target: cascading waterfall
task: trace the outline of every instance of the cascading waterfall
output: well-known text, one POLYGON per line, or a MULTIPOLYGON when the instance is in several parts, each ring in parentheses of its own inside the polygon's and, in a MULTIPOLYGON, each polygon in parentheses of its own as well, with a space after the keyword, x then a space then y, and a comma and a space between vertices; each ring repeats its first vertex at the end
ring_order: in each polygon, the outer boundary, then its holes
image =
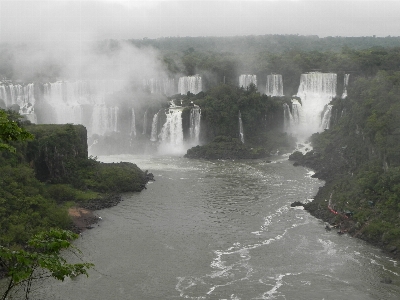
POLYGON ((202 90, 202 79, 200 75, 197 74, 193 76, 180 77, 179 79, 178 86, 178 93, 182 95, 188 94, 186 93, 189 92, 193 94, 197 94, 201 92, 202 90))
POLYGON ((131 136, 136 137, 137 134, 136 129, 136 121, 134 108, 132 108, 131 111, 132 111, 131 118, 131 136))
POLYGON ((52 83, 45 83, 43 86, 43 102, 50 105, 53 109, 55 113, 41 121, 41 123, 51 123, 62 124, 66 123, 83 124, 87 129, 89 135, 93 134, 97 134, 101 135, 107 132, 112 132, 117 131, 118 115, 118 108, 106 105, 105 100, 107 96, 122 89, 124 82, 115 80, 115 81, 98 80, 96 81, 59 81, 52 83), (90 111, 90 117, 84 118, 83 110, 85 105, 91 108, 86 111, 90 111))
POLYGON ((244 136, 243 129, 243 125, 241 117, 241 112, 239 111, 238 119, 239 123, 239 134, 241 142, 244 143, 244 136))
POLYGON ((7 94, 6 86, 4 85, 0 85, 0 99, 3 100, 4 104, 6 107, 10 106, 7 94))
POLYGON ((302 116, 302 107, 298 100, 296 99, 292 99, 291 102, 292 110, 290 110, 289 104, 285 103, 283 104, 284 110, 284 130, 289 133, 295 134, 297 133, 297 129, 300 125, 301 120, 303 119, 302 116))
POLYGON ((174 154, 181 154, 185 152, 185 149, 183 143, 182 113, 182 107, 171 106, 168 110, 166 114, 166 121, 161 130, 159 137, 161 143, 159 148, 159 152, 163 153, 174 154))
POLYGON ((189 130, 190 134, 190 143, 194 145, 198 145, 199 143, 200 130, 201 118, 201 110, 199 106, 195 105, 194 106, 190 112, 190 126, 189 130))
MULTIPOLYGON (((118 130, 118 107, 107 104, 107 99, 114 93, 124 89, 126 82, 119 80, 81 80, 77 81, 59 81, 50 83, 30 83, 25 85, 15 84, 10 81, 0 81, 0 99, 4 101, 5 108, 9 108, 13 105, 18 105, 20 109, 19 113, 23 115, 29 120, 34 123, 45 124, 43 123, 60 124, 70 123, 77 124, 83 124, 87 129, 89 136, 95 134, 100 135, 118 130), (40 111, 46 108, 46 111, 40 111)), ((134 117, 134 112, 132 112, 131 134, 135 135, 136 131, 134 117)))
POLYGON ((148 110, 146 110, 144 114, 143 121, 143 129, 142 133, 143 135, 147 134, 147 122, 148 110))
POLYGON ((156 94, 167 95, 167 96, 175 94, 175 79, 165 78, 160 79, 156 78, 152 78, 150 79, 145 79, 143 80, 143 84, 144 88, 148 88, 149 89, 151 94, 156 94))
POLYGON ((344 77, 344 82, 343 93, 341 98, 344 99, 347 97, 347 89, 349 81, 349 78, 350 74, 345 74, 344 77))
POLYGON ((284 118, 284 131, 289 133, 292 127, 293 120, 289 105, 286 103, 283 104, 284 118))
POLYGON ((35 85, 33 83, 23 86, 19 84, 14 85, 14 84, 0 84, 0 97, 4 102, 5 108, 9 108, 13 105, 18 105, 20 109, 19 108, 19 113, 24 116, 29 120, 34 123, 36 123, 36 116, 34 111, 35 99, 34 93, 35 89, 35 85))
POLYGON ((324 109, 322 113, 321 114, 321 130, 329 129, 330 125, 331 113, 332 109, 332 105, 327 104, 324 109))
MULTIPOLYGON (((296 134, 305 137, 321 130, 321 114, 326 106, 336 95, 337 75, 333 73, 325 73, 314 72, 306 74, 301 74, 300 83, 297 95, 301 100, 301 109, 297 108, 300 112, 298 114, 299 120, 297 128, 290 130, 296 132, 296 134)), ((296 105, 292 107, 292 116, 295 121, 294 110, 296 105)), ((329 122, 329 120, 325 122, 329 122)))
POLYGON ((93 109, 92 120, 91 128, 95 128, 95 133, 101 135, 111 132, 117 132, 118 120, 118 115, 119 107, 107 107, 104 105, 95 105, 93 109))
POLYGON ((157 112, 154 116, 152 122, 151 136, 150 140, 154 142, 158 140, 158 118, 159 112, 157 112))
POLYGON ((243 74, 239 76, 239 87, 247 88, 251 85, 249 84, 255 84, 253 85, 257 86, 257 79, 256 75, 244 74, 243 74))
MULTIPOLYGON (((83 124, 82 115, 82 109, 80 104, 71 92, 71 88, 67 82, 59 81, 52 83, 46 84, 44 96, 45 101, 54 109, 55 113, 53 116, 55 119, 49 121, 59 124, 71 123, 78 124, 83 124)), ((96 113, 100 112, 97 108, 96 113)), ((93 124, 97 123, 92 121, 91 123, 93 124)), ((90 125, 86 123, 85 126, 90 125)))
POLYGON ((267 75, 266 94, 266 95, 271 96, 276 96, 280 97, 283 96, 283 84, 282 75, 278 74, 267 75))

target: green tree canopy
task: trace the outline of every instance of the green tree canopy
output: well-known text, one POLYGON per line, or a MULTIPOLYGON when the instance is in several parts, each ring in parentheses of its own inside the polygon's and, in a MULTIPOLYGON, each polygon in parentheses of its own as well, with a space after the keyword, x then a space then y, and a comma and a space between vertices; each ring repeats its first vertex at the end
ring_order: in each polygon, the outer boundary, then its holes
POLYGON ((28 132, 24 129, 20 127, 17 121, 13 120, 7 112, 1 109, 0 110, 0 150, 6 150, 11 152, 15 152, 15 147, 11 146, 9 142, 16 141, 21 141, 33 138, 33 135, 28 132))

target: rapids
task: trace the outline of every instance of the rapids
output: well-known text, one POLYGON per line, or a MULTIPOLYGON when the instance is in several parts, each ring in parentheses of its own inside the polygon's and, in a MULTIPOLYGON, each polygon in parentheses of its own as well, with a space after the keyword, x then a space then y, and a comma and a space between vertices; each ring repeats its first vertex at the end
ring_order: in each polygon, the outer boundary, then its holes
POLYGON ((339 235, 334 231, 325 231, 323 223, 303 210, 289 207, 293 201, 311 199, 324 182, 311 177, 312 171, 302 167, 293 167, 286 157, 276 156, 271 163, 262 160, 222 161, 189 160, 184 158, 164 156, 120 156, 99 158, 105 162, 132 161, 153 173, 156 181, 148 184, 147 189, 139 193, 124 195, 123 200, 118 206, 96 212, 103 219, 95 228, 84 232, 75 245, 83 251, 83 260, 93 262, 95 267, 90 273, 89 278, 81 277, 63 282, 49 281, 35 291, 37 299, 140 299, 314 299, 397 299, 400 294, 400 268, 397 263, 384 255, 381 251, 347 235, 339 235), (393 284, 387 284, 380 282, 385 278, 392 278, 393 284))

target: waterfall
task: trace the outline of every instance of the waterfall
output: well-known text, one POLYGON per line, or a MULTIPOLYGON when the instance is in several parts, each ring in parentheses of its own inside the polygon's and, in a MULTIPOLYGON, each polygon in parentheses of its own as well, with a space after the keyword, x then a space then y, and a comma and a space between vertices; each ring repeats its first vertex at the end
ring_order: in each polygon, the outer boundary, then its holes
POLYGON ((151 136, 150 140, 154 142, 157 141, 158 125, 158 116, 159 112, 158 112, 154 115, 152 123, 151 136))
POLYGON ((297 131, 301 124, 303 118, 302 115, 302 107, 298 100, 297 99, 293 99, 291 100, 292 106, 291 104, 292 107, 291 111, 289 105, 285 103, 283 104, 284 110, 284 130, 289 133, 297 134, 298 131, 297 131))
POLYGON ((159 138, 161 142, 159 149, 159 152, 163 153, 174 154, 181 154, 185 152, 185 149, 183 143, 182 115, 182 107, 170 107, 166 114, 166 121, 161 130, 161 133, 159 134, 159 138))
POLYGON ((329 129, 330 125, 331 113, 332 109, 332 105, 327 104, 324 108, 323 112, 321 114, 321 130, 329 129))
POLYGON ((4 85, 0 85, 0 99, 4 101, 5 106, 8 107, 10 106, 9 101, 7 94, 6 86, 4 85))
MULTIPOLYGON (((101 124, 101 122, 91 121, 89 124, 86 119, 83 123, 82 116, 82 108, 78 100, 72 92, 71 83, 60 81, 55 82, 47 84, 44 90, 44 98, 45 102, 49 104, 55 112, 53 116, 54 120, 49 121, 58 124, 72 123, 77 124, 83 124, 88 127, 93 128, 94 124, 101 124)), ((97 108, 96 112, 97 114, 99 110, 97 108)), ((102 132, 102 129, 98 130, 102 132)))
POLYGON ((241 142, 244 143, 244 136, 243 129, 243 125, 241 117, 241 113, 239 110, 238 120, 239 118, 239 134, 241 142))
POLYGON ((289 133, 292 127, 292 116, 289 105, 286 103, 283 104, 284 118, 284 131, 289 133))
POLYGON ((180 77, 179 79, 178 86, 178 93, 182 95, 188 94, 186 93, 189 92, 193 94, 197 94, 201 92, 202 90, 202 79, 200 75, 197 74, 193 76, 180 77))
POLYGON ((158 79, 160 78, 153 78, 149 79, 144 79, 143 81, 143 85, 145 89, 147 88, 149 89, 151 94, 155 94, 168 95, 166 96, 173 95, 175 92, 175 83, 174 79, 166 78, 158 79))
POLYGON ((134 108, 132 108, 131 121, 131 133, 130 135, 134 137, 136 137, 137 133, 136 130, 136 126, 135 113, 134 108))
MULTIPOLYGON (((118 115, 119 107, 108 107, 104 105, 95 105, 93 108, 92 121, 90 129, 90 133, 93 134, 103 135, 107 133, 113 132, 117 132, 118 119, 118 115)), ((77 111, 80 107, 76 107, 77 111)), ((78 110, 77 113, 78 115, 78 110)))
POLYGON ((343 93, 341 98, 344 99, 347 97, 347 89, 349 81, 349 78, 350 74, 345 74, 344 77, 344 82, 343 93))
POLYGON ((143 129, 142 133, 144 136, 147 132, 147 120, 148 110, 146 110, 144 114, 143 123, 143 129))
POLYGON ((278 74, 267 75, 266 94, 266 95, 271 96, 283 96, 283 86, 282 75, 278 74))
MULTIPOLYGON (((321 130, 321 114, 326 106, 336 95, 337 75, 333 73, 325 73, 314 72, 306 74, 301 74, 300 83, 297 96, 301 98, 301 109, 299 112, 299 125, 296 129, 296 132, 304 137, 321 130)), ((294 107, 292 107, 292 116, 294 113, 294 107)))
POLYGON ((50 123, 63 124, 67 123, 82 124, 87 127, 88 134, 103 134, 106 132, 113 132, 117 131, 118 115, 118 108, 106 104, 106 98, 115 92, 123 89, 125 82, 117 80, 88 80, 84 81, 80 80, 78 81, 59 81, 51 83, 47 83, 43 84, 43 103, 52 107, 54 113, 48 116, 44 116, 44 119, 39 121, 42 123, 50 123), (86 115, 84 115, 84 106, 86 115))
POLYGON ((190 134, 190 140, 191 144, 198 145, 199 143, 200 130, 201 114, 201 110, 199 106, 195 105, 194 106, 190 112, 190 126, 189 130, 190 134))
POLYGON ((256 87, 257 85, 257 79, 256 75, 244 74, 243 74, 239 76, 239 87, 248 88, 251 83, 253 83, 256 87))

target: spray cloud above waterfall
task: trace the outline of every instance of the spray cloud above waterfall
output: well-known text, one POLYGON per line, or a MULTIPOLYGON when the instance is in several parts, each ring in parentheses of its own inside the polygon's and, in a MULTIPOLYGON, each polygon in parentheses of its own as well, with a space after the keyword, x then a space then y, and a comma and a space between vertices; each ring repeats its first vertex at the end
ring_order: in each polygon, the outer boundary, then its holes
POLYGON ((21 80, 25 82, 42 81, 71 80, 111 80, 139 82, 145 78, 157 77, 158 76, 162 77, 164 73, 163 69, 158 59, 157 52, 152 48, 148 48, 140 49, 126 42, 111 40, 107 40, 99 42, 94 42, 68 43, 67 41, 56 45, 49 45, 25 44, 13 46, 12 50, 4 50, 9 52, 9 59, 10 63, 1 70, 4 76, 13 76, 8 79, 21 80))

